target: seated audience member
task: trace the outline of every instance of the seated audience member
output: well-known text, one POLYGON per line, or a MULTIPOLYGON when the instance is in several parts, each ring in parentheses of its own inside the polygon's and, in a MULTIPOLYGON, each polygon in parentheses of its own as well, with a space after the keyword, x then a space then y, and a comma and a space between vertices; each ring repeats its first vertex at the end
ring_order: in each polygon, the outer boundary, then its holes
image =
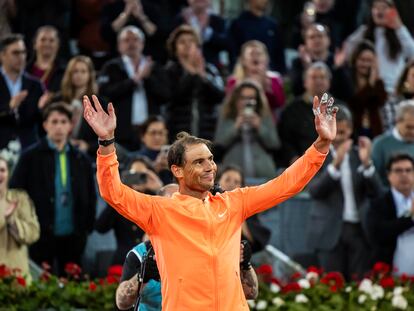
POLYGON ((304 32, 304 45, 299 46, 299 56, 293 60, 290 72, 290 76, 293 94, 296 96, 300 96, 304 91, 304 86, 303 82, 304 72, 310 67, 312 63, 318 62, 322 62, 326 64, 330 70, 331 74, 331 85, 330 92, 336 99, 347 100, 352 93, 352 84, 351 79, 348 73, 345 69, 345 56, 343 52, 338 50, 334 54, 329 50, 330 44, 329 31, 326 26, 319 24, 311 24, 304 32))
POLYGON ((0 39, 0 61, 1 65, 0 74, 0 150, 7 146, 9 141, 19 138, 22 149, 24 149, 38 140, 38 135, 37 130, 41 120, 41 114, 38 108, 38 102, 43 93, 43 87, 41 83, 38 79, 31 76, 24 70, 26 62, 26 48, 22 36, 17 34, 13 34, 0 39))
POLYGON ((414 100, 414 60, 407 62, 407 63, 398 81, 394 94, 391 94, 388 98, 388 100, 383 108, 383 116, 384 130, 391 130, 395 125, 395 119, 397 106, 404 100, 414 100))
MULTIPOLYGON (((255 214, 249 218, 243 223, 242 228, 242 240, 247 240, 251 247, 253 253, 263 250, 269 241, 271 235, 271 231, 267 228, 261 224, 259 217, 255 214)), ((227 165, 220 169, 216 178, 218 182, 219 187, 224 191, 231 191, 237 188, 243 187, 247 186, 245 185, 244 176, 242 170, 238 167, 234 165, 227 165)))
POLYGON ((53 271, 60 275, 64 275, 65 263, 72 262, 80 265, 88 234, 92 231, 95 218, 96 202, 96 194, 93 170, 89 158, 70 143, 69 136, 72 126, 71 122, 72 112, 66 103, 54 103, 47 106, 43 113, 43 126, 46 132, 46 136, 21 154, 10 181, 10 187, 25 190, 33 201, 39 221, 41 230, 40 240, 30 247, 30 257, 38 264, 46 262, 55 267, 53 271))
POLYGON ((139 128, 151 114, 160 114, 161 106, 169 100, 170 96, 170 90, 167 77, 162 67, 143 54, 143 49, 145 45, 145 38, 143 32, 136 27, 132 26, 127 26, 120 31, 118 35, 118 49, 121 55, 117 58, 108 61, 103 67, 98 80, 99 84, 100 94, 115 105, 119 125, 116 133, 117 141, 122 145, 129 150, 135 150, 140 146, 138 131, 139 128))
POLYGON ((206 62, 200 48, 201 44, 197 34, 194 29, 187 25, 182 25, 175 29, 171 34, 168 40, 167 44, 171 60, 166 66, 166 70, 168 75, 171 98, 169 105, 167 107, 167 125, 170 136, 170 141, 174 140, 177 133, 184 131, 191 133, 193 135, 209 139, 213 138, 218 112, 218 107, 223 97, 223 82, 215 66, 206 62))
POLYGON ((220 63, 219 55, 221 51, 226 51, 228 47, 226 28, 226 23, 225 19, 218 15, 213 13, 211 9, 211 0, 188 0, 188 7, 184 8, 175 18, 175 28, 182 24, 186 24, 194 28, 198 35, 202 43, 202 48, 203 54, 207 62, 213 64, 219 68, 225 64, 220 63))
POLYGON ((414 41, 408 29, 403 25, 393 0, 374 0, 372 2, 370 19, 366 25, 362 25, 346 40, 345 45, 347 55, 350 56, 359 42, 365 39, 373 42, 378 60, 378 65, 379 75, 384 82, 387 93, 391 95, 394 91, 398 78, 404 67, 407 59, 414 59, 414 41))
POLYGON ((319 265, 326 271, 337 271, 342 273, 349 282, 355 276, 361 279, 370 268, 370 260, 371 251, 368 243, 366 227, 366 213, 369 203, 369 199, 379 195, 382 187, 381 181, 375 170, 371 160, 371 143, 368 137, 359 137, 357 148, 353 146, 352 134, 353 124, 351 112, 344 106, 338 106, 339 110, 337 114, 337 133, 330 149, 331 151, 319 172, 309 184, 307 188, 313 200, 308 225, 308 244, 315 251, 319 261, 319 265))
POLYGON ((32 202, 26 192, 19 190, 9 189, 7 185, 9 180, 9 169, 7 160, 0 155, 0 265, 4 265, 12 270, 18 269, 20 274, 30 283, 31 277, 29 269, 29 258, 27 246, 35 242, 39 239, 40 229, 35 210, 32 202))
POLYGON ((269 2, 268 0, 247 0, 247 9, 240 14, 236 19, 231 22, 228 32, 228 38, 230 45, 230 56, 232 64, 236 63, 237 58, 240 54, 241 48, 244 43, 251 40, 257 40, 265 44, 270 55, 269 62, 270 69, 284 74, 286 70, 283 39, 280 27, 278 23, 266 13, 269 2))
POLYGON ((384 87, 384 84, 378 74, 378 65, 374 46, 368 41, 362 41, 355 49, 350 64, 354 87, 354 92, 348 102, 350 108, 353 114, 354 124, 354 129, 356 136, 365 136, 372 138, 383 133, 383 128, 381 112, 387 98, 387 94, 384 87))
POLYGON ((235 164, 243 168, 243 171, 246 178, 259 178, 270 179, 275 175, 276 167, 273 158, 273 153, 280 145, 279 139, 265 95, 259 84, 253 81, 245 81, 237 85, 233 92, 228 95, 223 105, 223 109, 219 117, 214 143, 223 150, 223 154, 222 165, 235 164))
POLYGON ((254 80, 261 85, 266 95, 270 108, 274 114, 276 120, 276 109, 280 109, 285 103, 285 96, 283 88, 283 82, 280 74, 269 70, 269 57, 266 46, 262 42, 255 40, 244 43, 241 49, 240 56, 234 70, 233 75, 228 78, 226 88, 226 95, 229 95, 234 89, 236 85, 247 79, 254 80))
POLYGON ((390 190, 381 196, 371 202, 368 218, 371 221, 369 226, 372 238, 375 242, 374 255, 374 260, 388 263, 395 268, 394 272, 399 275, 414 275, 414 254, 413 250, 414 236, 414 160, 411 154, 402 153, 391 156, 387 163, 387 176, 390 186, 390 190))
MULTIPOLYGON (((162 303, 160 277, 152 245, 150 241, 146 241, 137 245, 129 251, 125 259, 121 281, 116 292, 116 304, 119 309, 124 310, 134 307, 138 294, 140 295, 139 310, 151 310, 156 311, 161 310, 161 301, 162 303), (144 278, 141 287, 138 283, 138 276, 144 278), (145 273, 142 275, 141 273, 143 264, 145 264, 145 273), (148 256, 145 262, 143 261, 144 256, 148 256)), ((258 292, 258 283, 256 274, 250 262, 252 252, 248 241, 242 241, 240 248, 240 278, 246 299, 256 299, 258 292)), ((159 196, 170 197, 174 192, 178 192, 178 185, 174 184, 169 184, 160 189, 159 196)))
POLYGON ((34 44, 33 45, 34 54, 32 60, 28 63, 26 68, 27 72, 41 80, 47 91, 54 92, 59 91, 65 68, 65 64, 63 60, 59 59, 58 55, 60 44, 59 34, 57 29, 55 27, 47 25, 48 26, 42 26, 37 30, 33 40, 34 44))
POLYGON ((388 181, 386 169, 386 164, 393 153, 400 152, 406 152, 410 154, 414 154, 414 100, 407 100, 400 103, 396 111, 396 124, 392 131, 382 134, 374 139, 372 151, 372 157, 375 167, 380 175, 384 185, 388 185, 388 181))
MULTIPOLYGON (((293 162, 303 154, 308 147, 317 136, 314 126, 314 115, 312 109, 312 100, 315 95, 320 97, 325 93, 329 92, 331 84, 332 75, 327 65, 322 62, 317 62, 311 64, 306 70, 304 76, 304 86, 305 92, 300 96, 295 98, 291 103, 286 106, 281 115, 278 129, 282 143, 283 165, 288 165, 293 162)), ((341 103, 336 98, 334 102, 341 103)))
MULTIPOLYGON (((117 243, 117 247, 112 260, 112 264, 122 264, 127 253, 133 246, 141 242, 144 232, 135 224, 117 213, 115 209, 110 206, 107 206, 96 220, 94 228, 100 233, 105 233, 112 229, 114 230, 117 243)), ((124 183, 135 190, 143 193, 155 195, 163 185, 161 180, 156 174, 149 160, 142 156, 133 159, 130 164, 128 169, 122 172, 121 176, 124 183)))

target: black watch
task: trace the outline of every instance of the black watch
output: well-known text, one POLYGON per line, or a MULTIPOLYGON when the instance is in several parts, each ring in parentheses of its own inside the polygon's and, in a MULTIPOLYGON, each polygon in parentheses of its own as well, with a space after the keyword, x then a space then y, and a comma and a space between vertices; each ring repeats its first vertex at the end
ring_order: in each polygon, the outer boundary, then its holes
POLYGON ((115 141, 115 137, 113 138, 108 140, 104 140, 98 139, 98 144, 102 146, 106 146, 105 147, 110 145, 114 143, 115 141))

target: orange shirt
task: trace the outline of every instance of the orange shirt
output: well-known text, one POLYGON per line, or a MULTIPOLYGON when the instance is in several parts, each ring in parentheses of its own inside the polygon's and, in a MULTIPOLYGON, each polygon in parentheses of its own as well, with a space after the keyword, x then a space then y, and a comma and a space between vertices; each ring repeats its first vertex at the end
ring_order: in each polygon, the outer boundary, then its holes
POLYGON ((214 196, 210 194, 203 200, 177 193, 170 198, 146 195, 135 191, 121 183, 118 171, 118 164, 115 152, 105 156, 97 154, 97 177, 100 192, 103 198, 121 214, 138 225, 149 234, 156 256, 162 284, 162 310, 170 311, 241 310, 249 310, 245 298, 241 284, 239 267, 240 253, 241 226, 244 220, 255 213, 261 212, 280 203, 301 191, 320 168, 326 156, 311 146, 304 155, 278 177, 260 186, 242 188, 214 196))

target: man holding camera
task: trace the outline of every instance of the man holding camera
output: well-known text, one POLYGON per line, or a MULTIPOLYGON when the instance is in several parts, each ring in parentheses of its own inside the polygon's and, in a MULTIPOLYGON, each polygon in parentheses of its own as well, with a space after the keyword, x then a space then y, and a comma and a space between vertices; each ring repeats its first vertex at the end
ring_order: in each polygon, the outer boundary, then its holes
POLYGON ((177 310, 249 310, 248 306, 244 297, 240 280, 240 247, 241 225, 245 219, 280 203, 301 191, 323 164, 336 131, 336 108, 332 106, 333 102, 325 95, 322 102, 315 96, 314 100, 315 126, 319 136, 302 157, 278 177, 260 186, 243 188, 221 194, 211 195, 210 190, 214 184, 217 167, 214 161, 210 141, 181 133, 170 149, 168 155, 169 166, 179 185, 179 191, 170 198, 141 194, 122 184, 120 180, 114 145, 114 134, 116 126, 116 115, 112 104, 108 104, 108 114, 104 111, 97 97, 93 96, 94 108, 86 95, 84 99, 84 117, 98 136, 100 145, 97 156, 97 179, 102 197, 122 215, 138 224, 150 237, 157 259, 157 265, 161 276, 162 294, 162 309, 166 311, 177 310))

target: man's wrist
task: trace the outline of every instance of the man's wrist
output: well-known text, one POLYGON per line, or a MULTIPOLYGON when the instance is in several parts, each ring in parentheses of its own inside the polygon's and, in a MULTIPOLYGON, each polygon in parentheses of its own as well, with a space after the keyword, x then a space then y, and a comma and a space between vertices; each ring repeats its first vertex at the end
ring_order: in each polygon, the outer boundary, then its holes
POLYGON ((112 138, 108 138, 102 139, 104 138, 98 138, 98 144, 102 146, 106 146, 105 147, 110 145, 114 143, 115 142, 115 138, 113 135, 112 138))
POLYGON ((319 136, 313 144, 317 151, 323 154, 327 154, 329 152, 329 148, 331 144, 331 140, 325 139, 323 139, 321 138, 319 136))

